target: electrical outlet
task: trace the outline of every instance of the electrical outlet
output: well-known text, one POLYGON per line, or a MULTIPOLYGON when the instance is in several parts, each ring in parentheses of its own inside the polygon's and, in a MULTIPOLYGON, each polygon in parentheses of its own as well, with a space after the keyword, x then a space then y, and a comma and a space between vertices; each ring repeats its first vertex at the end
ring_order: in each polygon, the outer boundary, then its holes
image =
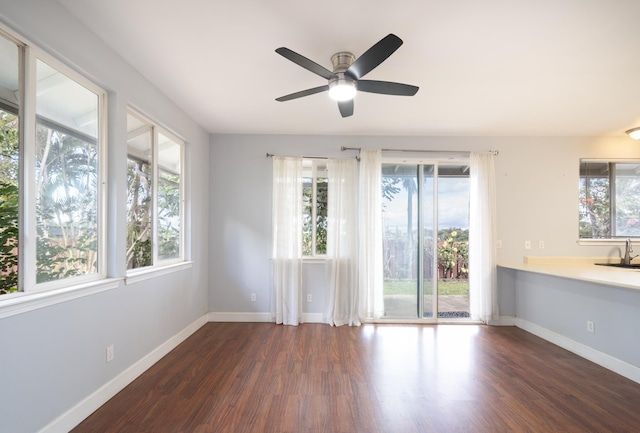
POLYGON ((525 240, 524 244, 524 248, 527 250, 530 250, 531 248, 531 241, 529 240, 525 240))
POLYGON ((502 248, 502 241, 500 240, 496 240, 496 248, 498 249, 502 248))
POLYGON ((307 294, 307 302, 310 303, 312 302, 312 294, 307 294))
POLYGON ((256 300, 257 298, 255 293, 251 293, 251 298, 250 296, 251 302, 256 302, 256 300))
POLYGON ((587 331, 591 333, 595 333, 595 325, 593 321, 587 321, 587 331))
POLYGON ((106 349, 106 361, 107 363, 112 361, 114 358, 114 347, 113 345, 109 345, 106 349))
POLYGON ((540 240, 538 243, 538 248, 540 249, 544 249, 545 246, 544 241, 540 240))

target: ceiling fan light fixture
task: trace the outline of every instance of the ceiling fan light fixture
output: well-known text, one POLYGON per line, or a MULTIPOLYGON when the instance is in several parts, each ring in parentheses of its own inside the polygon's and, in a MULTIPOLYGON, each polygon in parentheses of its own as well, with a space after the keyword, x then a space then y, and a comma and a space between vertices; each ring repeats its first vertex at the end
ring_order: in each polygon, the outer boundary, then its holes
POLYGON ((640 127, 636 127, 625 131, 631 138, 636 140, 640 140, 640 127))
POLYGON ((329 84, 329 94, 330 98, 336 101, 345 101, 352 100, 355 96, 357 92, 356 83, 355 81, 348 78, 336 78, 338 79, 331 80, 329 84))

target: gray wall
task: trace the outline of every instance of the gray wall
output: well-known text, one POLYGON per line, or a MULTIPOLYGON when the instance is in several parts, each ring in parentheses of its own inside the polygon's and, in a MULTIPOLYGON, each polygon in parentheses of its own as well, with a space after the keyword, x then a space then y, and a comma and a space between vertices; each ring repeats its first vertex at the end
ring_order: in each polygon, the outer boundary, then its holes
MULTIPOLYGON (((212 168, 211 209, 210 291, 209 308, 211 312, 269 312, 269 277, 271 198, 271 160, 265 157, 265 153, 312 156, 354 156, 355 152, 340 152, 340 146, 408 149, 485 151, 497 150, 496 164, 498 237, 504 245, 498 251, 498 261, 503 262, 522 262, 524 256, 606 256, 618 254, 618 247, 578 245, 578 164, 580 158, 640 158, 640 147, 637 142, 626 137, 591 138, 586 137, 406 137, 327 136, 254 135, 211 135, 211 164, 212 168), (524 247, 524 240, 532 240, 533 249, 526 251, 524 247), (250 302, 250 293, 257 293, 257 303, 250 302), (545 249, 538 249, 538 240, 544 240, 545 249)), ((312 304, 303 303, 307 313, 321 313, 324 288, 324 272, 322 264, 305 265, 305 292, 313 294, 312 304)), ((500 300, 501 315, 515 315, 515 294, 505 289, 500 300)))
POLYGON ((126 105, 131 103, 159 123, 169 128, 187 140, 187 186, 191 192, 189 200, 192 239, 189 243, 190 256, 195 260, 192 268, 134 284, 121 283, 118 288, 6 318, 0 320, 0 431, 13 433, 38 431, 207 313, 208 301, 209 155, 209 136, 164 95, 150 84, 56 2, 44 0, 0 0, 0 20, 34 44, 54 55, 108 90, 109 104, 109 276, 120 277, 125 275, 126 222, 126 105), (105 361, 105 347, 110 344, 115 345, 115 359, 108 365, 105 361))
POLYGON ((637 343, 640 339, 640 291, 636 290, 591 283, 521 271, 499 268, 499 274, 509 274, 513 277, 512 286, 505 288, 514 292, 515 300, 515 313, 517 317, 559 335, 640 368, 640 347, 637 343), (595 323, 595 332, 591 333, 587 331, 587 320, 595 323))

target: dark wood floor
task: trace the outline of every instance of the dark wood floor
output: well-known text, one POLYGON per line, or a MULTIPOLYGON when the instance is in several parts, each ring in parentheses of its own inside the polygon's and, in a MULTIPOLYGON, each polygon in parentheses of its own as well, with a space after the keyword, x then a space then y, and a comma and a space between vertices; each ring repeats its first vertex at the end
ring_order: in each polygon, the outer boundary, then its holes
POLYGON ((73 432, 147 432, 151 433, 258 432, 364 432, 369 433, 482 432, 640 432, 640 384, 628 380, 517 328, 468 325, 371 325, 335 328, 319 324, 306 324, 294 327, 260 323, 208 323, 78 426, 73 432))

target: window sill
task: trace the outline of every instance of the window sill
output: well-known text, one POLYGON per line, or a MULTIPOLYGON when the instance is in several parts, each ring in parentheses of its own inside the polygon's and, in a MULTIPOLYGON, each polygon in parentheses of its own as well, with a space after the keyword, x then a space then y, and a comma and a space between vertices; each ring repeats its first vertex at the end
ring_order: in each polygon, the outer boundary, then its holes
POLYGON ((122 280, 122 278, 109 278, 57 289, 48 290, 39 292, 20 292, 4 295, 0 299, 0 319, 20 314, 83 297, 109 290, 117 288, 122 280))
POLYGON ((303 264, 324 264, 326 261, 326 256, 322 256, 324 257, 306 257, 302 259, 303 264))
POLYGON ((182 270, 191 268, 193 265, 193 261, 186 261, 164 266, 156 266, 128 272, 125 278, 125 284, 132 284, 182 270))
MULTIPOLYGON (((624 245, 626 241, 626 238, 613 238, 609 239, 581 239, 577 240, 577 245, 586 245, 586 246, 590 245, 595 246, 593 245, 602 246, 611 246, 624 245)), ((632 243, 640 242, 640 238, 631 238, 632 243)))

